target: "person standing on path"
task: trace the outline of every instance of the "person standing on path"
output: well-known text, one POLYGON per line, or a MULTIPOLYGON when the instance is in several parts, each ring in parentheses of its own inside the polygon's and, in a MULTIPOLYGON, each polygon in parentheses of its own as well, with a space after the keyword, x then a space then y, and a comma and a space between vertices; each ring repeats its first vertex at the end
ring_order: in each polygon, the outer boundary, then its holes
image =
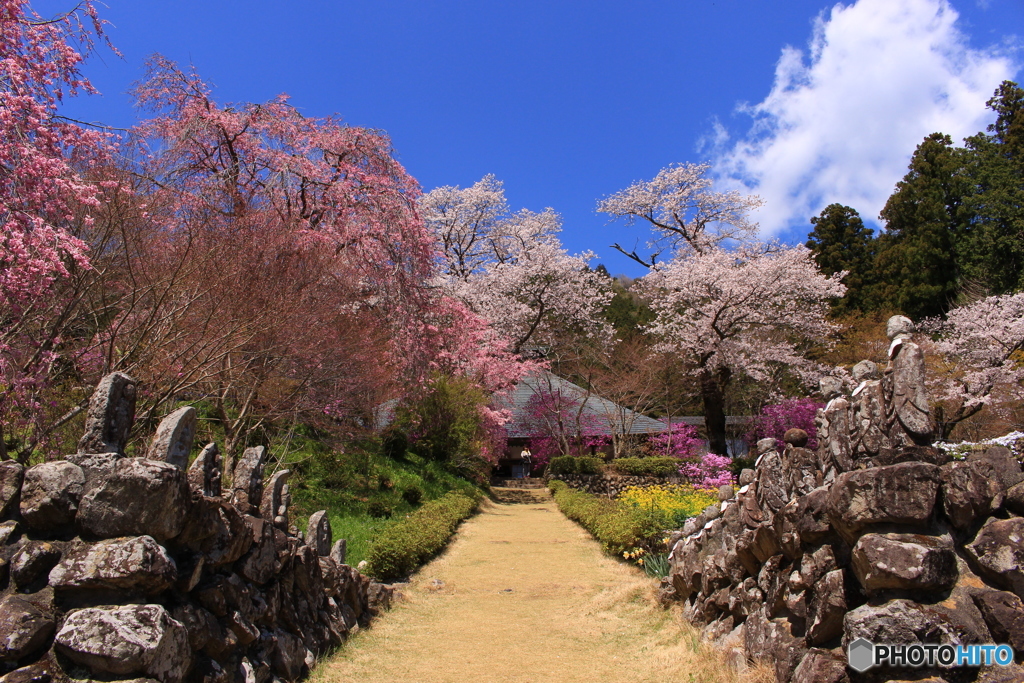
POLYGON ((523 448, 521 453, 523 478, 530 478, 532 471, 532 454, 528 446, 523 448))

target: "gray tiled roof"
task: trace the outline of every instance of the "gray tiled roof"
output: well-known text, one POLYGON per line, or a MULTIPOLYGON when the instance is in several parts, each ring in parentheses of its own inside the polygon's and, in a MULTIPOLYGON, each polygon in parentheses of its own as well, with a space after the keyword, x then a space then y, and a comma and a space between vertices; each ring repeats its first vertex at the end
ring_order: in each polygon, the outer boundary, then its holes
POLYGON ((629 426, 628 434, 644 434, 665 432, 667 425, 661 421, 650 418, 618 405, 611 401, 591 393, 580 387, 547 371, 540 371, 520 381, 511 393, 502 402, 503 407, 511 409, 513 414, 512 420, 504 426, 509 438, 524 438, 530 436, 524 424, 527 405, 535 394, 543 390, 574 398, 584 403, 584 414, 590 416, 597 426, 597 431, 602 434, 622 433, 624 424, 629 426))

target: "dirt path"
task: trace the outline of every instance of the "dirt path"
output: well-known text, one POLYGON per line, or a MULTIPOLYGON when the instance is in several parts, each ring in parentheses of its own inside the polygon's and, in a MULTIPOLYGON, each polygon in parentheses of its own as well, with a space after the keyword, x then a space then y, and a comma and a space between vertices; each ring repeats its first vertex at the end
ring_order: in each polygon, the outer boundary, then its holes
POLYGON ((406 598, 373 626, 350 640, 334 659, 319 666, 312 679, 319 682, 485 682, 699 681, 739 681, 706 650, 693 651, 694 630, 681 624, 676 614, 653 607, 650 600, 654 582, 639 571, 604 555, 587 533, 564 517, 547 497, 527 504, 484 504, 483 512, 463 525, 448 551, 421 570, 403 591, 406 598))

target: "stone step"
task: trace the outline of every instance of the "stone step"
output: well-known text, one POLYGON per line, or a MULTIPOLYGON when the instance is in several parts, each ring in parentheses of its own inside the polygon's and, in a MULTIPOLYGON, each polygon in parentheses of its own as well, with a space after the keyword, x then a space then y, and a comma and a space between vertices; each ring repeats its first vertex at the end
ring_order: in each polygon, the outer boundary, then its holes
POLYGON ((493 487, 532 489, 540 489, 545 488, 544 480, 540 478, 514 479, 504 479, 492 478, 491 483, 492 488, 493 487))

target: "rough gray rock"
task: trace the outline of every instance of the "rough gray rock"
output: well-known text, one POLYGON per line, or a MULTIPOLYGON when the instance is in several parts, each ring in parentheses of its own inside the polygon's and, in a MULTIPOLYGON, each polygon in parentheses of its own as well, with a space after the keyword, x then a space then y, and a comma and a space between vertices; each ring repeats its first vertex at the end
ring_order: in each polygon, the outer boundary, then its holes
POLYGON ((346 564, 347 548, 347 539, 340 539, 336 541, 331 549, 330 556, 338 565, 342 565, 346 564))
POLYGON ((792 683, 849 683, 849 678, 846 671, 846 661, 843 656, 833 651, 816 648, 811 648, 800 662, 793 674, 792 683))
POLYGON ((246 448, 234 469, 232 477, 232 500, 240 507, 242 512, 248 512, 252 508, 258 509, 262 501, 263 485, 263 471, 268 455, 266 448, 262 446, 246 448))
POLYGON ((211 566, 216 567, 236 561, 248 551, 252 542, 252 535, 248 531, 244 518, 233 505, 221 505, 216 510, 216 533, 207 539, 203 545, 203 550, 207 563, 211 566))
POLYGON ((249 580, 262 585, 273 577, 277 561, 277 553, 274 542, 274 534, 271 524, 267 520, 250 516, 246 516, 245 521, 252 538, 252 544, 248 552, 237 561, 237 567, 240 574, 249 580))
POLYGON ((146 604, 109 608, 90 608, 73 611, 68 616, 56 637, 56 647, 71 660, 100 672, 121 675, 144 674, 164 683, 177 683, 185 680, 193 659, 184 625, 173 619, 161 605, 146 604))
POLYGON ((195 409, 189 406, 181 408, 163 418, 159 424, 146 454, 149 459, 167 462, 182 470, 186 470, 195 435, 197 424, 197 415, 195 409))
POLYGON ((53 679, 50 662, 44 660, 28 666, 17 669, 1 677, 0 678, 0 683, 50 683, 53 679))
POLYGON ((187 476, 191 489, 207 497, 221 497, 221 460, 217 443, 211 443, 206 445, 189 468, 187 476))
POLYGON ((39 464, 28 469, 25 473, 20 499, 20 512, 26 524, 33 529, 46 532, 56 530, 71 524, 75 519, 85 482, 85 472, 78 466, 66 461, 53 461, 39 464))
POLYGON ((996 586, 1011 591, 1024 599, 1024 518, 1017 517, 1004 520, 991 518, 979 531, 975 538, 965 549, 969 558, 973 561, 974 568, 980 576, 996 586))
POLYGON ((901 590, 936 591, 950 588, 956 583, 958 576, 955 554, 950 539, 941 537, 906 534, 864 534, 853 548, 852 563, 855 574, 868 595, 875 595, 881 591, 894 589, 901 590))
POLYGON ((843 473, 837 477, 829 493, 827 514, 832 524, 842 536, 852 543, 862 529, 875 524, 901 524, 920 527, 927 525, 935 508, 940 483, 939 468, 929 463, 908 462, 893 465, 843 473))
POLYGON ((86 419, 85 432, 78 445, 78 453, 83 454, 101 454, 114 453, 122 455, 134 420, 136 397, 136 381, 122 373, 115 372, 107 375, 100 381, 91 398, 86 419))
POLYGON ((37 590, 33 585, 47 574, 61 559, 61 550, 52 543, 41 541, 28 541, 11 557, 9 570, 11 579, 19 590, 24 590, 30 587, 37 590))
POLYGON ((316 512, 311 515, 308 521, 306 536, 306 541, 318 556, 329 556, 331 553, 331 549, 333 538, 333 534, 329 518, 326 510, 321 510, 316 512))
POLYGON ((25 466, 13 461, 0 462, 0 518, 7 517, 12 511, 18 507, 25 470, 25 466))
POLYGON ((290 504, 290 496, 287 483, 291 471, 286 469, 274 473, 265 487, 260 505, 260 512, 264 519, 271 521, 277 528, 287 531, 289 527, 288 509, 290 504))
POLYGON ((903 644, 917 643, 964 644, 971 640, 942 613, 910 600, 896 599, 877 606, 866 604, 849 611, 844 618, 844 628, 843 645, 844 649, 855 639, 864 638, 872 642, 883 642, 903 644))
POLYGON ((7 662, 21 660, 36 653, 45 646, 56 627, 54 619, 27 600, 16 595, 6 595, 0 602, 0 660, 7 662))
POLYGON ((941 469, 943 510, 946 516, 957 529, 964 530, 970 527, 976 519, 988 514, 993 500, 1000 492, 998 482, 987 477, 981 468, 969 462, 959 461, 943 465, 941 469))
POLYGON ((140 536, 107 540, 92 544, 83 544, 70 550, 56 567, 50 572, 49 583, 57 589, 93 589, 100 588, 147 594, 158 593, 170 587, 177 578, 176 565, 165 549, 149 536, 140 536))
POLYGON ((82 499, 77 519, 78 525, 86 533, 102 538, 135 535, 148 535, 159 541, 165 541, 178 535, 184 527, 191 500, 185 472, 168 463, 138 458, 119 460, 111 471, 100 478, 97 483, 82 499))
POLYGON ((1017 653, 1024 652, 1024 604, 1018 596, 1012 593, 1003 591, 979 591, 973 595, 974 601, 981 613, 988 627, 994 642, 1010 644, 1017 653))
POLYGON ((841 635, 843 631, 843 621, 847 608, 843 570, 836 569, 826 573, 821 580, 810 586, 811 598, 807 607, 807 638, 814 645, 826 643, 841 635))

